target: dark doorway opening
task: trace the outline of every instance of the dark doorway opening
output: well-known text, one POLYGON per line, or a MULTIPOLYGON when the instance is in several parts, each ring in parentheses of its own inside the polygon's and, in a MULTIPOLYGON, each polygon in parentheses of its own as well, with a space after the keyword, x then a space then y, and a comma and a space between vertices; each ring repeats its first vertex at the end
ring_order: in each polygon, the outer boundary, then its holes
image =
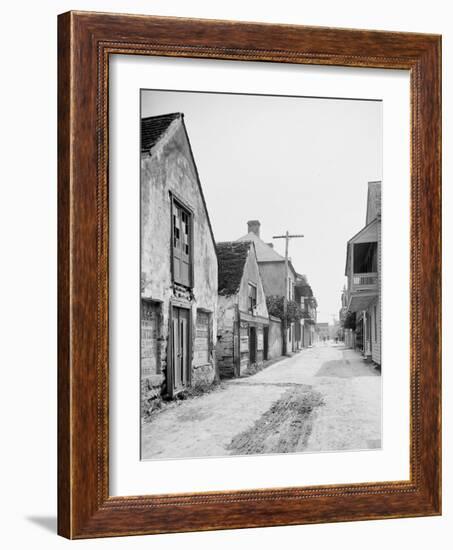
POLYGON ((250 327, 249 330, 249 359, 250 365, 252 365, 257 362, 256 361, 256 328, 254 327, 250 327))
POLYGON ((269 327, 265 326, 263 330, 263 341, 264 339, 263 346, 263 358, 264 360, 268 360, 269 346, 269 327))

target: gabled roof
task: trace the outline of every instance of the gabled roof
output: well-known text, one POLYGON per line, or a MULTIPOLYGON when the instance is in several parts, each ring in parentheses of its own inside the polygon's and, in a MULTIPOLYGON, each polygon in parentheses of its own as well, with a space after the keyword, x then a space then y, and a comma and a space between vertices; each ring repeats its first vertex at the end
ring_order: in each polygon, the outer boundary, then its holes
POLYGON ((253 232, 250 232, 239 239, 235 242, 240 242, 251 241, 254 243, 258 262, 284 262, 285 258, 278 253, 253 232))
POLYGON ((151 148, 155 145, 160 138, 166 131, 174 120, 184 117, 181 113, 172 113, 163 115, 141 118, 141 152, 149 152, 151 148))
POLYGON ((171 113, 162 115, 147 117, 141 119, 141 152, 150 152, 150 149, 162 138, 169 128, 173 121, 179 119, 181 123, 188 146, 193 165, 196 175, 197 184, 205 211, 208 225, 214 247, 217 255, 217 249, 209 214, 204 196, 198 171, 189 137, 184 121, 184 113, 171 113))
POLYGON ((380 218, 374 218, 372 221, 363 227, 355 234, 348 240, 348 244, 352 243, 363 233, 378 222, 380 218))
POLYGON ((239 242, 223 242, 217 243, 218 271, 218 293, 221 295, 233 295, 239 291, 244 269, 250 249, 253 245, 251 241, 239 242))

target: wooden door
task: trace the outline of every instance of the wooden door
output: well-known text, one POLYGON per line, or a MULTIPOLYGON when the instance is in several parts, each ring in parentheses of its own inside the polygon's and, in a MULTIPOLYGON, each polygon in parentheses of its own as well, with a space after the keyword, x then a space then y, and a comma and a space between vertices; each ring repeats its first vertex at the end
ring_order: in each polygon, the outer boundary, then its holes
POLYGON ((189 356, 190 350, 190 310, 182 308, 173 307, 172 324, 172 370, 173 392, 178 392, 189 384, 190 377, 189 376, 190 360, 189 356))

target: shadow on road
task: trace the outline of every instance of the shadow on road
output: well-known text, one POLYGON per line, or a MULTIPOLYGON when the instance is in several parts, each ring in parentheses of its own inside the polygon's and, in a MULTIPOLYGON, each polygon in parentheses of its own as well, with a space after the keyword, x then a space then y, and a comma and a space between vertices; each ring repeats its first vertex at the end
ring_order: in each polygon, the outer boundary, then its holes
POLYGON ((331 360, 324 363, 315 375, 317 377, 332 377, 345 378, 368 377, 379 376, 379 374, 372 365, 368 365, 361 361, 356 361, 350 362, 348 359, 344 360, 331 360))

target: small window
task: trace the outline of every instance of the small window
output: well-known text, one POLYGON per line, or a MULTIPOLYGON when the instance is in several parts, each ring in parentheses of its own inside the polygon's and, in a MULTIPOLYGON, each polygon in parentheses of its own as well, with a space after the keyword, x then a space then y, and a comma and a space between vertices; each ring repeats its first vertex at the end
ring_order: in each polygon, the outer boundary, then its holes
POLYGON ((192 287, 192 263, 193 259, 192 248, 192 214, 178 202, 174 200, 172 207, 172 246, 173 276, 173 281, 188 287, 192 287))
POLYGON ((249 313, 253 313, 257 303, 257 288, 254 284, 250 283, 248 285, 248 295, 249 313))

